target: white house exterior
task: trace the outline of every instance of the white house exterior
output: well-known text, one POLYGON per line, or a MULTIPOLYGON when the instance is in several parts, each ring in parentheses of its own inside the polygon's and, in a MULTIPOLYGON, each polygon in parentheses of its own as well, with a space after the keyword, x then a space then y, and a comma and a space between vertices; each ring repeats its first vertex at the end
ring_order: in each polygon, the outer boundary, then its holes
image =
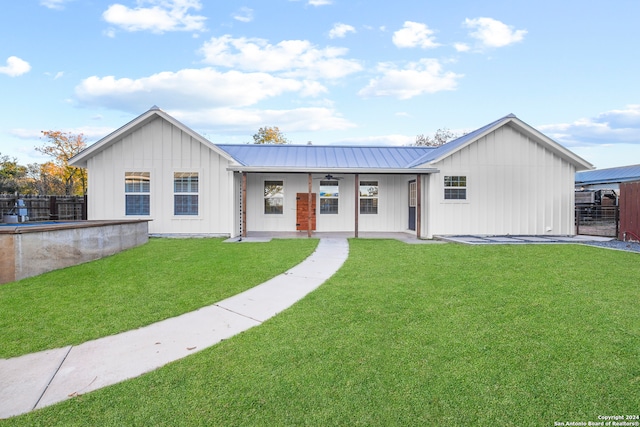
POLYGON ((592 165, 512 115, 507 116, 440 147, 353 147, 301 145, 215 145, 159 109, 153 108, 131 122, 94 144, 73 158, 71 164, 87 168, 89 173, 89 219, 111 219, 142 218, 153 219, 149 226, 151 234, 199 234, 235 236, 261 232, 299 231, 336 232, 408 232, 425 239, 440 235, 574 235, 574 177, 577 170, 593 169, 592 165))

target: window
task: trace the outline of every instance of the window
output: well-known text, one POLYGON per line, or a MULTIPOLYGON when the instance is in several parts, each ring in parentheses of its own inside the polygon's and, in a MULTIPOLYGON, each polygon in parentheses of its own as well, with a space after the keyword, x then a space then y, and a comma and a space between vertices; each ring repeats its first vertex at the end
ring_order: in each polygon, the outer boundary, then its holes
POLYGON ((444 176, 444 198, 448 200, 466 200, 466 186, 467 188, 466 176, 444 176))
POLYGON ((320 214, 338 214, 339 196, 339 188, 338 181, 320 181, 320 214))
POLYGON ((283 181, 264 181, 264 214, 283 214, 283 204, 284 198, 283 185, 283 181))
POLYGON ((198 215, 198 193, 199 189, 198 174, 197 172, 176 172, 174 175, 174 215, 198 215))
POLYGON ((360 214, 378 214, 378 181, 361 181, 359 186, 360 200, 360 214))
POLYGON ((411 181, 409 187, 409 207, 416 207, 417 205, 417 185, 416 181, 411 181))
POLYGON ((150 172, 125 172, 125 215, 150 215, 150 172))

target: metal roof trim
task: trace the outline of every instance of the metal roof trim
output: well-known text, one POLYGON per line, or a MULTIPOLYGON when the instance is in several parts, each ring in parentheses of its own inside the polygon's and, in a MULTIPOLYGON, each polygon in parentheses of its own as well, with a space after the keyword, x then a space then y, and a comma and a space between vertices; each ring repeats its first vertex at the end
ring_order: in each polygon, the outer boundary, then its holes
POLYGON ((282 167, 257 167, 233 165, 226 168, 227 171, 239 172, 258 173, 318 173, 322 174, 331 173, 356 174, 354 173, 367 174, 395 174, 414 175, 418 173, 425 174, 438 173, 440 169, 434 168, 415 168, 411 169, 401 168, 326 168, 282 167))
POLYGON ((136 130, 141 128, 152 121, 157 117, 163 119, 172 125, 183 131, 202 144, 205 145, 219 155, 231 162, 237 163, 236 159, 204 137, 159 108, 155 104, 152 108, 89 146, 74 156, 69 161, 70 164, 82 167, 86 167, 87 159, 98 153, 126 135, 136 130))

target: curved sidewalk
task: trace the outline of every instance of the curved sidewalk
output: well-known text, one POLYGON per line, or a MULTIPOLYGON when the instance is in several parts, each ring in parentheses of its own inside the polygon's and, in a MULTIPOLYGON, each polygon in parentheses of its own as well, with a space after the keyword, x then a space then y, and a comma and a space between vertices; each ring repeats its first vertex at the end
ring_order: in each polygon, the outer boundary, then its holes
POLYGON ((210 306, 134 330, 73 346, 30 354, 10 359, 0 359, 0 418, 7 418, 40 408, 113 384, 138 376, 213 345, 261 323, 290 306, 321 285, 339 269, 347 258, 349 249, 347 240, 340 238, 322 238, 314 253, 301 263, 282 274, 260 285, 210 306))

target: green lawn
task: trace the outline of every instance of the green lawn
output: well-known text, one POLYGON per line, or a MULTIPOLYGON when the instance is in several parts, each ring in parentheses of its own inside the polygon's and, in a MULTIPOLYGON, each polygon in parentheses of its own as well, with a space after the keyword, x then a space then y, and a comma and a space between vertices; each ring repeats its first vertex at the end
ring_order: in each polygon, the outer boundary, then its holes
POLYGON ((0 422, 0 425, 83 426, 161 425, 167 426, 214 425, 279 426, 283 425, 470 426, 553 426, 555 422, 596 422, 598 415, 637 415, 640 401, 640 287, 640 257, 636 254, 575 245, 484 246, 440 245, 411 245, 385 240, 351 240, 349 260, 332 279, 288 310, 251 330, 137 379, 118 384, 42 410, 0 422))
POLYGON ((302 239, 290 241, 277 240, 267 243, 224 243, 222 239, 151 239, 148 244, 96 261, 52 272, 0 286, 0 358, 6 358, 42 350, 62 347, 133 329, 206 306, 241 292, 283 272, 302 261, 314 251, 318 241, 302 239))

